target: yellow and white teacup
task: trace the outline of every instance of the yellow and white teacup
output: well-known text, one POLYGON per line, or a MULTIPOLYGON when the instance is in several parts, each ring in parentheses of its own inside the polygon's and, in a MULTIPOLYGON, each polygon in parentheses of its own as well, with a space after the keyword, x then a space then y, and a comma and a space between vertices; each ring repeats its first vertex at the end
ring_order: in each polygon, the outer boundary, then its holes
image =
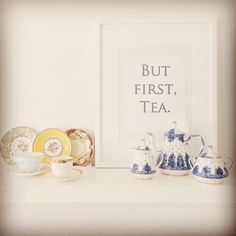
POLYGON ((54 174, 57 177, 67 177, 71 176, 73 168, 73 157, 65 156, 61 156, 57 157, 52 157, 50 160, 50 165, 53 176, 54 174))

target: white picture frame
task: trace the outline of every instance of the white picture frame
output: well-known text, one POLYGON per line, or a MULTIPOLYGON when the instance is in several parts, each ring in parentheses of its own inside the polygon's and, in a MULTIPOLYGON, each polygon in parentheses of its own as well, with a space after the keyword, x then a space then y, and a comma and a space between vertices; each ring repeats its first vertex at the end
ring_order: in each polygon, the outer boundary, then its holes
MULTIPOLYGON (((173 30, 183 26, 189 26, 193 28, 199 29, 199 33, 206 31, 206 34, 209 41, 209 47, 207 53, 208 57, 208 74, 206 83, 207 91, 201 91, 200 94, 207 94, 204 99, 207 105, 201 110, 206 111, 205 115, 201 114, 194 114, 193 110, 193 106, 201 106, 197 104, 196 96, 196 92, 190 92, 190 96, 194 96, 189 103, 186 103, 186 107, 190 108, 187 127, 185 126, 183 130, 189 133, 196 132, 205 138, 206 144, 213 145, 217 152, 217 68, 217 19, 212 19, 192 20, 186 19, 176 20, 174 21, 165 19, 163 20, 149 20, 140 22, 136 20, 127 20, 105 21, 95 24, 94 29, 94 60, 95 92, 96 113, 95 132, 95 146, 96 150, 95 157, 95 166, 98 168, 129 168, 132 159, 132 155, 129 151, 127 147, 122 150, 122 146, 117 139, 113 142, 104 142, 104 132, 106 135, 106 140, 111 139, 111 141, 116 134, 103 125, 104 116, 109 116, 115 112, 117 112, 117 105, 119 108, 119 104, 114 104, 114 109, 108 112, 103 109, 105 105, 103 102, 110 99, 102 99, 103 94, 103 86, 108 80, 104 81, 104 76, 107 65, 103 64, 104 41, 107 42, 112 39, 114 30, 112 28, 119 26, 120 33, 122 33, 122 26, 124 27, 129 26, 138 29, 138 26, 150 28, 155 25, 164 27, 171 25, 173 30), (125 161, 118 162, 116 156, 118 152, 126 157, 125 161), (202 122, 205 118, 207 124, 202 129, 201 126, 202 122), (103 29, 104 26, 109 26, 107 31, 104 34, 103 29), (103 149, 109 149, 108 155, 103 149), (207 127, 210 132, 205 132, 207 127), (201 116, 206 116, 203 120, 201 116), (111 33, 109 34, 109 29, 111 33)), ((191 71, 193 79, 197 79, 196 78, 195 71, 191 71)), ((159 144, 163 136, 163 132, 160 132, 159 139, 159 144)), ((142 42, 146 45, 149 45, 149 42, 142 42)), ((120 74, 118 70, 115 76, 118 79, 117 73, 120 74)), ((191 89, 194 89, 191 83, 190 84, 191 89)), ((117 124, 114 125, 117 131, 117 124)), ((191 68, 195 66, 192 63, 191 68)), ((201 111, 200 107, 196 109, 201 111)), ((164 45, 157 44, 161 47, 164 45)), ((130 144, 130 148, 134 146, 130 144)), ((116 64, 111 61, 110 63, 116 64)), ((181 47, 184 45, 178 45, 181 47)))

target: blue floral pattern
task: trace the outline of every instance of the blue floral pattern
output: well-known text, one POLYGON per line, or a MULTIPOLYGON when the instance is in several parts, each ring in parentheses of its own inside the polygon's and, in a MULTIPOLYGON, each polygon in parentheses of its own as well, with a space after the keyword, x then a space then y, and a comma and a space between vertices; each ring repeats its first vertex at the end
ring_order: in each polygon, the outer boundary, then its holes
POLYGON ((152 170, 151 166, 146 162, 146 163, 140 171, 139 167, 140 166, 136 163, 133 164, 131 169, 131 173, 132 172, 136 174, 144 174, 144 175, 148 174, 152 174, 156 173, 156 170, 152 170))
POLYGON ((185 162, 186 162, 187 169, 191 169, 192 168, 189 163, 189 156, 186 152, 185 158, 185 162))
POLYGON ((199 166, 195 166, 193 169, 192 173, 195 174, 197 174, 199 171, 199 166))
POLYGON ((184 135, 182 134, 178 134, 180 135, 176 135, 178 136, 178 140, 184 142, 184 135))
POLYGON ((132 167, 132 170, 131 171, 135 173, 138 171, 138 166, 139 168, 138 164, 134 163, 132 167))
POLYGON ((171 154, 168 159, 168 166, 171 168, 175 168, 175 158, 174 154, 171 154))
POLYGON ((189 157, 187 153, 184 157, 180 154, 177 155, 179 156, 175 156, 173 152, 170 156, 167 156, 165 153, 163 156, 163 161, 161 165, 160 164, 160 168, 164 169, 173 170, 190 170, 191 168, 188 161, 189 159, 189 157))
POLYGON ((205 166, 202 170, 203 175, 205 175, 205 176, 209 175, 210 171, 211 173, 211 168, 210 168, 207 166, 205 166))
POLYGON ((147 162, 143 168, 143 172, 144 171, 147 173, 151 172, 151 167, 147 162))
POLYGON ((224 171, 222 168, 218 167, 215 169, 213 175, 211 169, 211 168, 207 166, 203 167, 202 169, 197 165, 193 168, 192 172, 194 175, 206 178, 217 179, 223 178, 228 176, 229 174, 226 168, 224 168, 224 171))
POLYGON ((169 131, 166 135, 168 139, 168 142, 171 142, 175 140, 176 137, 179 141, 184 142, 184 134, 176 134, 174 129, 172 129, 170 130, 169 131))
POLYGON ((167 160, 168 162, 167 155, 165 154, 163 154, 163 161, 161 165, 159 166, 162 168, 164 168, 168 166, 167 160))
POLYGON ((178 155, 177 160, 177 169, 181 169, 180 170, 184 168, 184 161, 182 156, 180 155, 178 155))
POLYGON ((222 176, 224 172, 223 171, 219 166, 215 171, 215 174, 218 176, 222 176))

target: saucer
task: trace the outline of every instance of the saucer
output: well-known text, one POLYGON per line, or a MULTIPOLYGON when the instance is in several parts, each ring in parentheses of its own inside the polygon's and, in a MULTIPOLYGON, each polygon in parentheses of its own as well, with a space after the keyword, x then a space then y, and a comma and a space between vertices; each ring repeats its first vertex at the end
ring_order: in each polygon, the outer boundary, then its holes
POLYGON ((35 176, 43 174, 49 171, 50 169, 44 164, 40 164, 39 168, 35 171, 33 172, 22 172, 17 166, 17 165, 12 166, 8 167, 5 167, 5 170, 15 175, 22 176, 27 176, 25 177, 31 176, 35 176))
POLYGON ((195 178, 200 182, 208 184, 219 184, 223 183, 225 178, 218 178, 220 179, 212 178, 206 178, 194 175, 195 178))
POLYGON ((46 159, 50 159, 51 157, 64 156, 70 156, 71 152, 71 142, 66 133, 59 129, 51 128, 50 128, 43 131, 37 135, 33 143, 33 151, 36 152, 41 152, 45 153, 45 155, 46 159))
POLYGON ((14 162, 11 158, 12 154, 13 156, 17 153, 31 152, 33 147, 33 142, 37 134, 37 132, 32 129, 28 127, 17 127, 10 130, 5 134, 1 140, 0 145, 1 152, 1 156, 5 162, 11 165, 15 163, 14 162))
POLYGON ((154 174, 145 174, 147 175, 143 174, 134 174, 133 172, 133 174, 136 179, 143 180, 149 180, 153 178, 154 174))
POLYGON ((52 174, 54 173, 50 172, 45 174, 45 177, 49 178, 56 181, 62 182, 66 182, 75 180, 80 177, 83 173, 83 171, 79 169, 73 169, 70 176, 66 177, 59 177, 52 174))
POLYGON ((71 150, 71 156, 74 157, 74 165, 80 166, 84 166, 88 164, 92 160, 94 153, 94 146, 92 138, 87 132, 81 129, 69 129, 71 130, 67 130, 66 132, 71 142, 72 149, 71 150))

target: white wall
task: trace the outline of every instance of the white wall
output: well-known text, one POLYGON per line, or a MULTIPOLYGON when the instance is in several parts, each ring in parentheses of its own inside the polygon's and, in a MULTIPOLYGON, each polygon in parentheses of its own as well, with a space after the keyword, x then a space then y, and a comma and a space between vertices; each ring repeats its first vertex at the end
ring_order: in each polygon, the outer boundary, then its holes
POLYGON ((78 127, 86 129, 94 135, 94 108, 95 104, 94 97, 94 82, 91 46, 93 42, 92 22, 103 19, 132 18, 142 19, 169 18, 174 19, 183 16, 187 18, 210 17, 219 18, 218 49, 218 122, 219 133, 218 149, 221 155, 233 158, 235 129, 235 119, 234 96, 235 81, 234 77, 235 31, 234 17, 235 5, 229 1, 147 1, 143 0, 125 1, 97 1, 93 0, 83 1, 16 1, 4 1, 1 6, 1 29, 2 53, 1 74, 1 129, 0 134, 5 133, 10 128, 23 125, 32 127, 39 131, 45 128, 54 127, 65 129, 73 127, 78 127))

